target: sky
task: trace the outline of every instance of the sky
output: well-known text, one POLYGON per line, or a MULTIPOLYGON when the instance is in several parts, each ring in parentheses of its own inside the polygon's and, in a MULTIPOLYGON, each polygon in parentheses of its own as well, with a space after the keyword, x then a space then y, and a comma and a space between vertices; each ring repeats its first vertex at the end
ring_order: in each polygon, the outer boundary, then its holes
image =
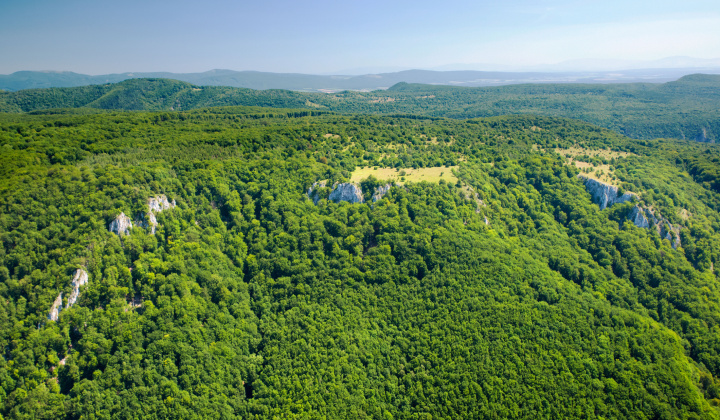
POLYGON ((182 73, 220 69, 307 73, 355 73, 416 68, 435 69, 526 70, 588 64, 613 62, 620 66, 636 61, 647 61, 679 56, 706 59, 720 59, 720 2, 716 0, 652 1, 516 0, 494 1, 419 0, 307 1, 287 0, 219 0, 191 1, 131 0, 119 1, 93 0, 0 0, 0 75, 22 70, 56 70, 95 75, 112 73, 163 71, 182 73))

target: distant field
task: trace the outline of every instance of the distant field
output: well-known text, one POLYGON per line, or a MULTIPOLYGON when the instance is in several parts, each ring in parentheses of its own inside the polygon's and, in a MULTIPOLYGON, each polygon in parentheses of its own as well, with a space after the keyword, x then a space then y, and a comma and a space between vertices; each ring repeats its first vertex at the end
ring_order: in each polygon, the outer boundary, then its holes
POLYGON ((457 183, 457 178, 452 171, 458 169, 458 166, 440 167, 434 167, 413 169, 409 168, 399 169, 387 167, 366 167, 358 168, 351 174, 351 182, 359 182, 367 178, 372 175, 379 180, 385 180, 402 184, 409 182, 418 182, 425 181, 433 183, 437 183, 442 179, 450 183, 457 183))

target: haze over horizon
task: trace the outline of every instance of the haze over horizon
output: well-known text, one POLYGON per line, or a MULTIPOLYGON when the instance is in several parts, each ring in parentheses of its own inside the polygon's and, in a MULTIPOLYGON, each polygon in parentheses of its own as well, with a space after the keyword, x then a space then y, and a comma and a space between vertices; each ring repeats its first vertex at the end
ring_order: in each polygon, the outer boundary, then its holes
POLYGON ((713 1, 603 2, 550 0, 538 2, 524 0, 501 3, 452 1, 441 4, 428 1, 402 1, 387 4, 374 0, 362 3, 319 1, 307 4, 279 0, 259 3, 212 0, 200 6, 187 0, 151 3, 129 0, 121 6, 83 0, 70 0, 61 4, 47 0, 6 0, 0 7, 0 75, 23 70, 69 71, 93 75, 130 72, 165 72, 184 73, 223 69, 318 74, 357 74, 412 69, 514 71, 616 70, 641 67, 646 63, 661 63, 676 68, 683 62, 692 64, 687 67, 720 66, 720 6, 713 1))

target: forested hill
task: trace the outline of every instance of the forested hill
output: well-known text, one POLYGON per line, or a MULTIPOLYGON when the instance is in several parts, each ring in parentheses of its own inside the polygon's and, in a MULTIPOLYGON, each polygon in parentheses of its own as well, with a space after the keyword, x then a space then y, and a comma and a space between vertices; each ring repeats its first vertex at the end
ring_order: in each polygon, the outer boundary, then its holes
POLYGON ((450 117, 459 119, 514 114, 531 114, 574 118, 602 126, 637 139, 668 138, 688 139, 704 142, 716 142, 720 132, 720 75, 692 75, 664 84, 545 84, 474 88, 425 85, 399 84, 388 90, 371 92, 305 93, 283 90, 258 91, 249 89, 209 86, 200 87, 168 79, 135 79, 113 84, 68 88, 34 89, 15 92, 0 92, 0 112, 31 112, 56 108, 74 108, 132 110, 185 110, 211 106, 252 105, 275 107, 299 107, 349 113, 390 114, 407 114, 450 117))
MULTIPOLYGON (((145 418, 304 418, 401 419, 441 418, 720 419, 720 153, 716 145, 676 140, 637 141, 582 122, 562 118, 515 116, 468 120, 367 115, 341 115, 310 110, 220 107, 187 111, 138 112, 110 111, 91 114, 1 114, 0 125, 0 413, 6 419, 145 418)), ((173 82, 147 82, 166 98, 178 98, 173 82)))

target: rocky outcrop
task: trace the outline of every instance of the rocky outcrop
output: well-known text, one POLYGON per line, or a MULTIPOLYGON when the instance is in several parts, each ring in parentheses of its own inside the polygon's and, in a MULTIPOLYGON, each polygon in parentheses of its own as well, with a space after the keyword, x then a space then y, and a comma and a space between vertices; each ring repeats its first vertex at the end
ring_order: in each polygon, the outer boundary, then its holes
POLYGON ((312 186, 308 188, 307 194, 310 199, 311 199, 316 206, 320 199, 320 193, 319 195, 318 189, 326 187, 327 181, 320 181, 312 184, 312 186))
POLYGON ((48 315, 48 319, 53 321, 57 321, 59 318, 59 314, 62 308, 62 293, 60 293, 55 300, 52 305, 50 311, 48 315))
POLYGON ((590 193, 594 202, 599 205, 601 210, 613 205, 614 204, 630 201, 636 198, 635 194, 631 193, 625 193, 621 195, 618 194, 619 188, 590 178, 581 177, 584 181, 586 190, 590 193))
POLYGON ((158 213, 163 211, 169 209, 176 207, 176 201, 169 202, 165 195, 158 195, 148 199, 148 203, 149 211, 154 213, 158 213))
POLYGON ((392 186, 391 184, 384 184, 386 185, 376 187, 375 191, 372 196, 372 201, 373 203, 378 201, 384 197, 389 191, 392 186))
POLYGON ((111 222, 108 227, 111 232, 115 233, 120 236, 124 236, 129 235, 132 228, 133 227, 130 218, 123 213, 122 213, 116 217, 116 219, 111 222))
POLYGON ((640 206, 636 205, 633 208, 629 216, 627 218, 637 226, 641 228, 649 228, 650 224, 643 210, 640 206))
POLYGON ((681 245, 680 234, 680 226, 674 226, 655 210, 648 208, 644 208, 638 205, 635 205, 628 216, 628 220, 629 220, 638 227, 648 229, 654 227, 662 239, 668 239, 674 249, 681 245))
POLYGON ((88 283, 89 278, 87 272, 83 269, 77 269, 73 278, 72 283, 73 290, 68 298, 68 308, 73 306, 77 300, 79 296, 80 292, 80 287, 88 283))
POLYGON ((358 185, 350 183, 342 183, 335 186, 329 196, 329 200, 336 202, 344 201, 352 203, 363 203, 364 199, 360 188, 358 185))
MULTIPOLYGON (((75 304, 80 294, 80 287, 88 283, 89 279, 87 272, 81 268, 76 270, 71 284, 72 286, 72 290, 68 298, 67 305, 68 309, 75 304)), ((57 321, 62 308, 62 293, 60 293, 51 307, 48 317, 49 320, 57 321)))
POLYGON ((140 220, 136 221, 137 225, 146 229, 150 229, 150 234, 155 234, 156 228, 158 223, 155 214, 163 211, 169 209, 176 207, 176 202, 174 199, 171 203, 165 195, 157 195, 159 196, 152 197, 148 199, 148 206, 149 210, 147 214, 143 215, 140 220))

